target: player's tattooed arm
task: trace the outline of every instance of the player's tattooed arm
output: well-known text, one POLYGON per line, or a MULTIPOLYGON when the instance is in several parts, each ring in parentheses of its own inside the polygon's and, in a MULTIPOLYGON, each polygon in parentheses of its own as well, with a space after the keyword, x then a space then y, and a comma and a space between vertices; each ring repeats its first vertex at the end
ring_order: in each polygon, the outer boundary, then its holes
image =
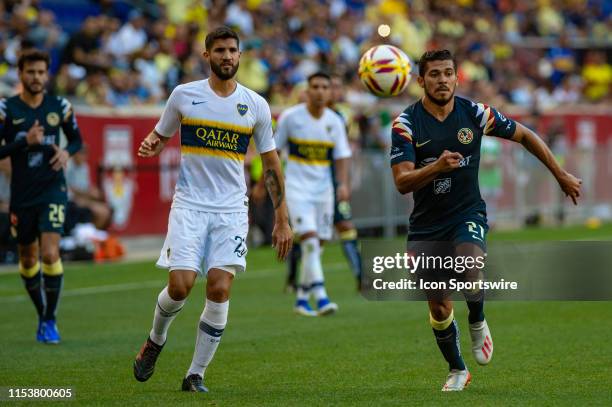
POLYGON ((520 143, 527 150, 536 157, 546 166, 556 179, 564 193, 571 198, 574 204, 577 204, 577 200, 580 195, 580 191, 582 180, 576 177, 562 168, 555 158, 553 153, 543 140, 534 132, 525 126, 517 122, 515 133, 511 139, 516 142, 520 143))
POLYGON ((264 182, 267 190, 271 198, 273 203, 274 209, 276 209, 280 206, 284 199, 284 196, 281 183, 277 173, 274 169, 267 169, 264 175, 264 182))
POLYGON ((275 214, 275 222, 272 235, 273 247, 276 248, 279 259, 285 259, 292 245, 293 237, 293 233, 289 225, 288 216, 288 212, 286 204, 284 183, 281 170, 280 160, 277 151, 275 150, 261 154, 264 173, 264 182, 274 206, 275 214))
POLYGON ((452 152, 445 150, 436 161, 424 167, 416 169, 414 163, 410 161, 404 161, 392 166, 393 175, 396 187, 399 192, 404 194, 416 191, 426 186, 434 180, 439 174, 451 171, 459 167, 463 156, 457 152, 452 152))
POLYGON ((154 130, 142 141, 138 151, 138 156, 147 158, 157 156, 163 149, 170 139, 169 137, 164 137, 162 136, 154 130))

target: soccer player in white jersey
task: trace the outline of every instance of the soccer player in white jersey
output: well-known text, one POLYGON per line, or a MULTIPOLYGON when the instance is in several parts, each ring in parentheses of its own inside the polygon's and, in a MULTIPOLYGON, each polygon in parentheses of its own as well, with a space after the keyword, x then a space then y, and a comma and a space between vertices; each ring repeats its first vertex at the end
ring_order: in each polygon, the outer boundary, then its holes
POLYGON ((319 72, 308 77, 307 102, 288 109, 280 116, 275 136, 278 149, 288 149, 288 159, 286 173, 287 202, 292 225, 301 242, 302 252, 302 260, 295 307, 295 312, 306 316, 329 315, 337 311, 338 306, 329 300, 326 292, 321 261, 321 243, 331 238, 333 225, 334 203, 334 195, 331 165, 333 159, 338 185, 336 191, 336 200, 341 201, 349 200, 348 175, 348 166, 351 153, 343 121, 334 111, 327 107, 331 97, 331 77, 325 73, 319 72), (313 310, 309 303, 311 293, 317 302, 317 312, 313 310))
POLYGON ((275 206, 275 223, 272 240, 280 259, 284 258, 291 246, 292 232, 289 226, 280 163, 272 135, 270 110, 266 101, 256 93, 237 83, 234 78, 239 66, 239 39, 236 33, 227 27, 220 27, 208 34, 205 41, 204 57, 211 67, 211 78, 177 86, 170 96, 160 120, 153 130, 142 142, 138 154, 142 157, 152 157, 157 155, 180 127, 181 155, 180 171, 169 219, 168 233, 156 266, 169 269, 169 283, 158 296, 154 314, 152 330, 134 362, 134 375, 138 381, 147 381, 153 373, 156 360, 165 343, 169 326, 183 306, 198 274, 206 276, 206 304, 198 324, 194 356, 182 384, 182 391, 203 392, 209 391, 203 384, 204 372, 214 355, 227 322, 230 290, 234 276, 245 269, 246 243, 248 227, 246 190, 243 161, 251 135, 262 158, 266 186, 275 206))

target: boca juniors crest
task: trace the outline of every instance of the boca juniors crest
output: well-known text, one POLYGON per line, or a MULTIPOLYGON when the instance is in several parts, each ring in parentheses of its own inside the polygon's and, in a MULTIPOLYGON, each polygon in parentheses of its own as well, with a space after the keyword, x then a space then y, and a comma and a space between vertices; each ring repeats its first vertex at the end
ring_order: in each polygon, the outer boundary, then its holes
POLYGON ((467 128, 461 128, 458 132, 457 136, 459 141, 463 144, 469 144, 472 142, 473 138, 473 133, 471 129, 467 128))
POLYGON ((244 104, 239 104, 241 103, 237 104, 237 109, 240 115, 243 116, 247 113, 248 109, 248 106, 244 104))

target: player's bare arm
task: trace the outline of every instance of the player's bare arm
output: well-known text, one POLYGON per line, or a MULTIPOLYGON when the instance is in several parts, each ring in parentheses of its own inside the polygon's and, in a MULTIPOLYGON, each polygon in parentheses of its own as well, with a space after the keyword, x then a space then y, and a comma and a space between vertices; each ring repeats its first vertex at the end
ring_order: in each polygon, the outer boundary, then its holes
POLYGON ((157 156, 163 149, 168 142, 169 142, 170 138, 162 136, 155 131, 153 131, 142 141, 138 151, 138 156, 146 158, 157 156))
POLYGON ((337 200, 341 202, 344 201, 348 201, 350 198, 350 191, 348 177, 349 168, 350 162, 350 158, 339 159, 334 162, 336 173, 336 177, 338 184, 336 192, 337 200))
POLYGON ((571 198, 574 204, 577 205, 577 200, 580 195, 580 188, 583 181, 562 168, 556 160, 551 150, 539 136, 525 126, 517 122, 516 130, 512 138, 512 140, 523 145, 528 151, 536 157, 546 166, 556 179, 564 193, 571 198))
POLYGON ((288 212, 285 199, 285 192, 283 179, 280 162, 277 151, 273 150, 266 153, 261 154, 264 173, 264 182, 273 203, 275 214, 275 222, 272 235, 273 246, 277 251, 279 260, 285 259, 291 248, 293 240, 293 233, 289 225, 288 218, 288 212))
POLYGON ((445 150, 435 162, 422 168, 415 169, 415 164, 409 161, 405 161, 397 164, 392 167, 393 174, 396 187, 400 193, 404 194, 416 191, 424 187, 433 181, 439 174, 451 171, 460 167, 460 163, 464 156, 457 152, 452 152, 445 150))

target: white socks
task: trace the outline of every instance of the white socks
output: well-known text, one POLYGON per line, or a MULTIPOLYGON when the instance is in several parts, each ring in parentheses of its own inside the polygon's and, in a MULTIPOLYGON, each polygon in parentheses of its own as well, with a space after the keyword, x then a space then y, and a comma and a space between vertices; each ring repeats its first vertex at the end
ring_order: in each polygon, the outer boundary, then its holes
POLYGON ((219 344, 221 337, 227 322, 228 311, 229 307, 229 300, 222 303, 217 303, 207 299, 204 310, 200 317, 194 353, 191 365, 186 375, 197 374, 204 378, 204 371, 209 364, 213 357, 219 344))
MULTIPOLYGON (((302 274, 304 274, 311 290, 316 300, 328 297, 324 286, 324 280, 321 259, 321 249, 318 237, 311 237, 302 241, 302 274)), ((299 296, 299 290, 298 293, 298 300, 299 296)))
POLYGON ((178 301, 173 300, 168 293, 168 287, 166 286, 159 294, 157 303, 154 314, 153 327, 150 333, 150 337, 153 342, 161 346, 165 343, 169 326, 183 306, 186 300, 178 301))

